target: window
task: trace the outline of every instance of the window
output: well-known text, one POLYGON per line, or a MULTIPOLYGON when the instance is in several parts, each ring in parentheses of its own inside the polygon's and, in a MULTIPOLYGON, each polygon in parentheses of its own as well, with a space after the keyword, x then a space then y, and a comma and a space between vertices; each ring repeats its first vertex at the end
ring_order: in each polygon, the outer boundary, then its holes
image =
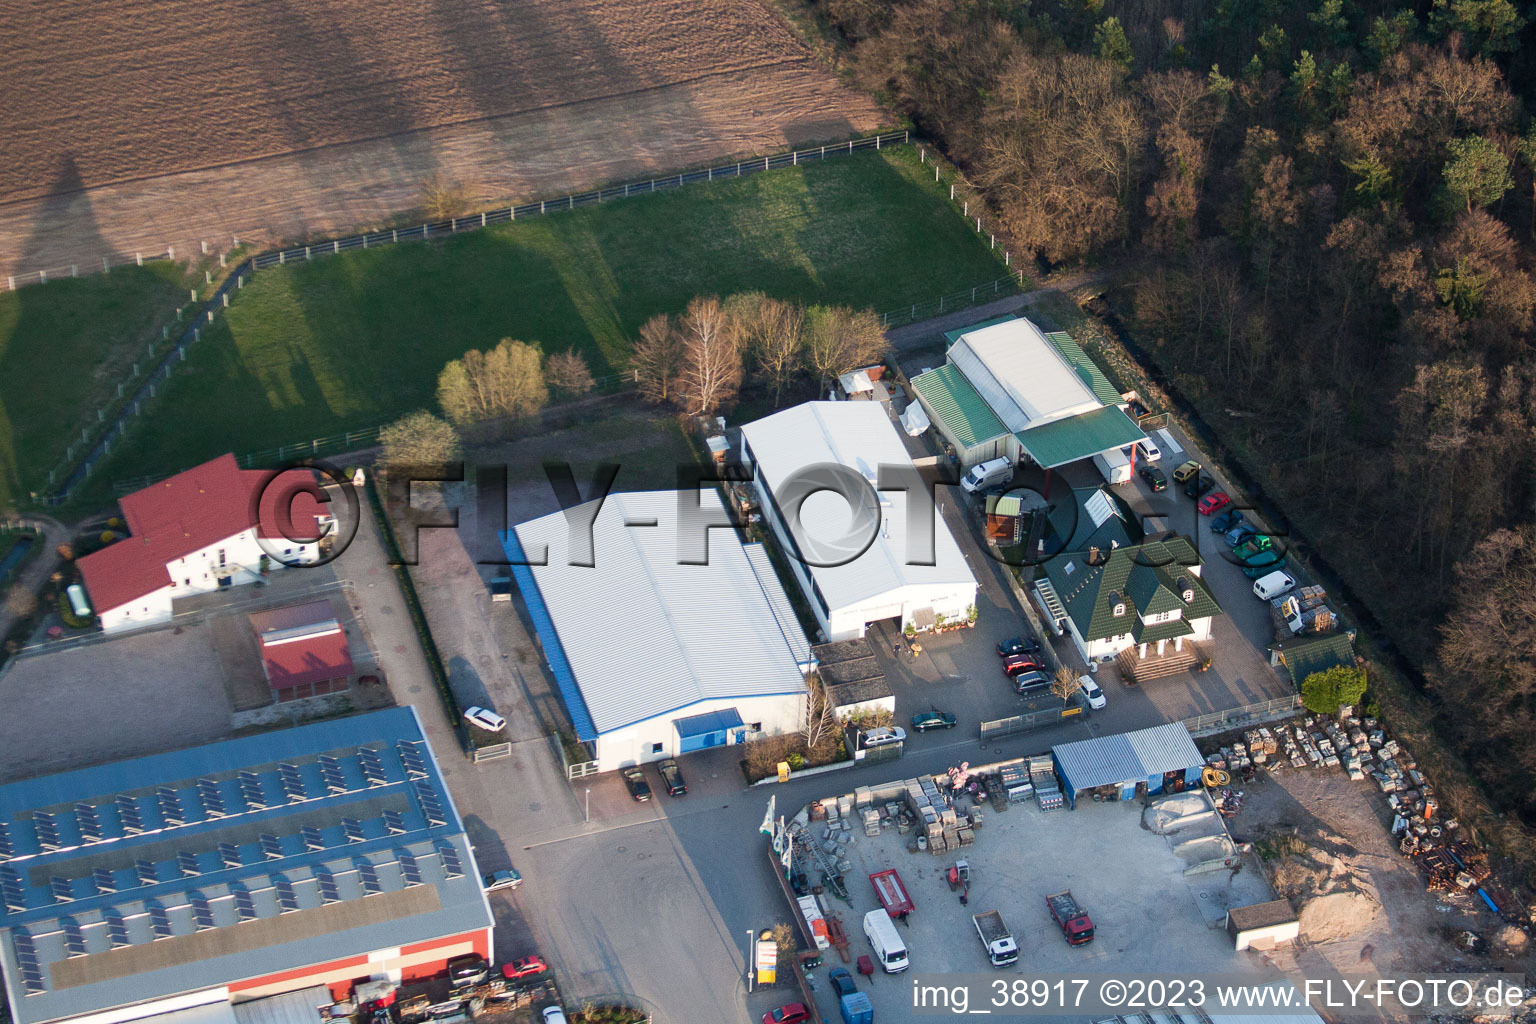
POLYGON ((664 743, 660 742, 651 743, 651 754, 661 754, 664 750, 664 743))
POLYGON ((753 732, 762 732, 762 723, 760 722, 750 723, 748 728, 753 732))
POLYGON ((218 563, 222 568, 226 563, 226 553, 225 549, 221 548, 218 551, 218 563))

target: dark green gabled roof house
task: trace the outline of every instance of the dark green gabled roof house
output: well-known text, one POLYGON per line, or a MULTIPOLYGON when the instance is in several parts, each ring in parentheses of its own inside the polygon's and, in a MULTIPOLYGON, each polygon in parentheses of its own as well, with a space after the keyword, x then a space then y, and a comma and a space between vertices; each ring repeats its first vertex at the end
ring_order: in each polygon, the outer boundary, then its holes
POLYGON ((1064 552, 1046 563, 1034 586, 1036 597, 1057 629, 1071 636, 1086 660, 1108 660, 1133 647, 1140 657, 1160 656, 1168 650, 1182 651, 1186 642, 1204 641, 1210 638, 1212 619, 1223 612, 1201 576, 1203 566, 1195 547, 1187 538, 1171 532, 1148 537, 1140 544, 1064 552))

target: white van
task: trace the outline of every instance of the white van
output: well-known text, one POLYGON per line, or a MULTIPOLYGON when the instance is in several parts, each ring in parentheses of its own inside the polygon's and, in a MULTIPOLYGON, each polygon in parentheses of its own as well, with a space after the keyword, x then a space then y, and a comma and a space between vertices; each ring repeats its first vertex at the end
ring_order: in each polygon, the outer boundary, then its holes
POLYGON ((864 929, 877 961, 886 973, 894 974, 906 970, 909 965, 907 950, 892 921, 885 909, 877 909, 865 914, 864 929))
POLYGON ((1296 586, 1295 580, 1287 573, 1278 570, 1257 579, 1252 588, 1255 596, 1262 600, 1270 600, 1288 593, 1296 586))
POLYGON ((976 464, 961 480, 961 486, 969 493, 975 493, 984 488, 1011 480, 1014 468, 1012 461, 1005 457, 991 460, 976 464))

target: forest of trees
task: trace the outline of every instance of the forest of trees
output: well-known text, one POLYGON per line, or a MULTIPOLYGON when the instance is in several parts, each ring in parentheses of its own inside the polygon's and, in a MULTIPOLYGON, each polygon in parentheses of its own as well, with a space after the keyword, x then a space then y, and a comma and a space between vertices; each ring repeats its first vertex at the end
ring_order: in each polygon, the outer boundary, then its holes
POLYGON ((912 119, 982 190, 1016 245, 1045 259, 1103 266, 1115 285, 1108 297, 1170 380, 1262 475, 1266 487, 1319 544, 1423 673, 1467 759, 1510 808, 1536 820, 1536 634, 1530 597, 1536 469, 1536 356, 1532 356, 1536 242, 1536 38, 1511 0, 1424 0, 1411 7, 1367 0, 806 0, 837 43, 849 75, 912 119))

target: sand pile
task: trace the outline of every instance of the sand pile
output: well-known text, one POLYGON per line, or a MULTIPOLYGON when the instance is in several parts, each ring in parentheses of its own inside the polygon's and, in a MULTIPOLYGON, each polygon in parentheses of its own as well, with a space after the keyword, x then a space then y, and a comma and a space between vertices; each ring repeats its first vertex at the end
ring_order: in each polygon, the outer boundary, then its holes
POLYGON ((1335 892, 1306 901, 1299 913, 1300 933, 1312 942, 1319 943, 1344 939, 1370 931, 1377 925, 1381 914, 1380 906, 1372 898, 1357 892, 1335 892))
POLYGON ((1529 936, 1521 929, 1512 925, 1505 925, 1496 932, 1493 938, 1493 943, 1496 949, 1507 954, 1518 955, 1522 954, 1526 951, 1529 944, 1529 936))

